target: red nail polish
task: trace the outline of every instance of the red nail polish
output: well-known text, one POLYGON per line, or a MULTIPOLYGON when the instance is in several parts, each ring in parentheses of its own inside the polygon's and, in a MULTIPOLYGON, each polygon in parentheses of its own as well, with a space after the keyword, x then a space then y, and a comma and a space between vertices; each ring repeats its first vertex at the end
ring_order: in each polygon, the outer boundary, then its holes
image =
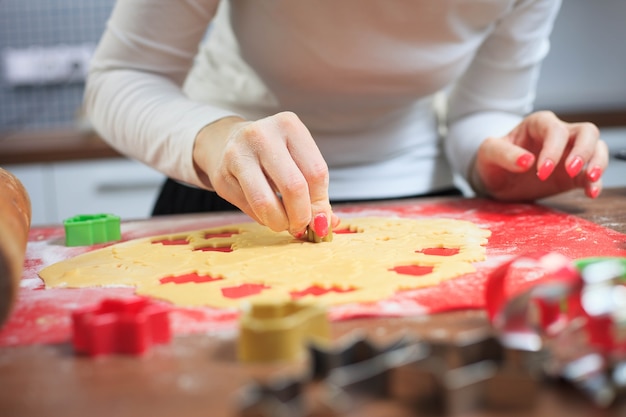
POLYGON ((325 237, 328 233, 328 220, 325 214, 322 213, 315 216, 314 221, 314 230, 316 234, 320 237, 325 237))
POLYGON ((571 178, 574 178, 581 170, 583 168, 584 162, 582 158, 578 156, 577 156, 567 165, 566 170, 568 174, 571 178))
POLYGON ((588 179, 592 182, 594 182, 598 181, 602 174, 602 169, 599 167, 595 166, 590 170, 588 171, 587 175, 588 179))
POLYGON ((306 232, 302 231, 301 232, 293 233, 295 234, 293 236, 297 239, 299 239, 303 237, 305 233, 306 232))
POLYGON ((530 167, 534 161, 534 155, 533 155, 529 153, 526 153, 522 155, 516 160, 516 165, 521 168, 526 169, 530 167))
POLYGON ((593 199, 597 198, 600 192, 600 188, 595 186, 593 186, 589 188, 588 192, 590 197, 593 199))
POLYGON ((555 165, 553 161, 547 158, 539 169, 537 173, 538 178, 542 181, 545 181, 550 175, 553 171, 555 167, 555 165))

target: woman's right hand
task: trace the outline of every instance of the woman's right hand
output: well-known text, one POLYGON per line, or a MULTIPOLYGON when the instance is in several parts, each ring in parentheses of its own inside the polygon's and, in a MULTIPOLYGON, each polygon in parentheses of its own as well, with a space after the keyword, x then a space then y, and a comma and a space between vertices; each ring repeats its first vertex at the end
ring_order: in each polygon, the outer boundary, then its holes
POLYGON ((294 113, 283 112, 257 121, 247 121, 238 117, 227 117, 205 126, 197 135, 193 152, 194 163, 202 179, 222 197, 238 207, 257 222, 277 231, 287 230, 295 237, 302 237, 308 225, 322 238, 340 221, 333 213, 329 202, 328 191, 329 175, 326 163, 309 131, 294 113))

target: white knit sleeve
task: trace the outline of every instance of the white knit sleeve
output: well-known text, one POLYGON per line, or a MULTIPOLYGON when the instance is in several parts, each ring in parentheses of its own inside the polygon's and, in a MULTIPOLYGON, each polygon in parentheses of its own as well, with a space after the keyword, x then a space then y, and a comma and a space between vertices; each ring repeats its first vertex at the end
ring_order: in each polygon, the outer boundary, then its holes
POLYGON ((517 0, 507 14, 496 23, 493 30, 482 44, 470 66, 451 91, 448 102, 447 127, 447 135, 445 141, 446 154, 456 172, 466 178, 478 147, 485 138, 496 136, 503 136, 515 127, 532 108, 535 97, 535 90, 541 62, 549 51, 549 36, 560 5, 560 0, 517 0))
POLYGON ((209 24, 216 12, 219 0, 118 0, 93 58, 86 86, 84 105, 87 116, 97 132, 115 148, 124 154, 145 163, 175 179, 198 186, 203 186, 193 165, 192 153, 195 136, 203 126, 233 113, 191 100, 183 94, 181 88, 209 24))

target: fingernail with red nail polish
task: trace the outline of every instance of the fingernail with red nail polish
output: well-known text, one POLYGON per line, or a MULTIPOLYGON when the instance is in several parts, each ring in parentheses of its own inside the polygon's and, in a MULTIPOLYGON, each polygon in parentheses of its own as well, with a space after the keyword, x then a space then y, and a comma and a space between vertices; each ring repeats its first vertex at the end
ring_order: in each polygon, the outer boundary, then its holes
POLYGON ((599 166, 595 166, 590 170, 588 171, 587 176, 590 181, 594 182, 598 181, 602 174, 602 170, 599 166))
POLYGON ((597 198, 600 192, 600 188, 595 186, 591 186, 588 191, 590 197, 593 199, 597 198))
POLYGON ((328 220, 325 214, 319 214, 315 216, 314 221, 314 230, 316 234, 320 237, 325 237, 328 233, 329 224, 328 226, 328 220))
POLYGON ((292 235, 297 239, 299 239, 303 237, 305 233, 305 231, 299 231, 301 232, 297 232, 292 235))
POLYGON ((547 179, 553 171, 555 167, 555 165, 553 161, 549 159, 546 159, 539 169, 537 173, 538 178, 543 181, 547 179))
POLYGON ((516 165, 521 168, 525 169, 530 167, 534 161, 534 157, 535 156, 530 153, 526 153, 522 155, 516 160, 516 165))
POLYGON ((583 168, 584 162, 582 158, 578 156, 577 156, 567 165, 566 170, 568 174, 571 178, 574 178, 581 170, 583 168))

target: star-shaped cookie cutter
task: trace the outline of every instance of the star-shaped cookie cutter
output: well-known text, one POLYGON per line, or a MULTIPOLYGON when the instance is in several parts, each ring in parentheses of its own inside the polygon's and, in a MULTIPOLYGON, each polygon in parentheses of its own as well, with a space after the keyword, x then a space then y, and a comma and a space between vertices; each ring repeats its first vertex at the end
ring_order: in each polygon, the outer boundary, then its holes
POLYGON ((104 299, 100 304, 72 312, 72 341, 75 352, 92 356, 112 354, 122 354, 141 355, 148 351, 152 345, 168 343, 171 339, 171 333, 168 308, 141 297, 134 297, 125 299, 104 299))

